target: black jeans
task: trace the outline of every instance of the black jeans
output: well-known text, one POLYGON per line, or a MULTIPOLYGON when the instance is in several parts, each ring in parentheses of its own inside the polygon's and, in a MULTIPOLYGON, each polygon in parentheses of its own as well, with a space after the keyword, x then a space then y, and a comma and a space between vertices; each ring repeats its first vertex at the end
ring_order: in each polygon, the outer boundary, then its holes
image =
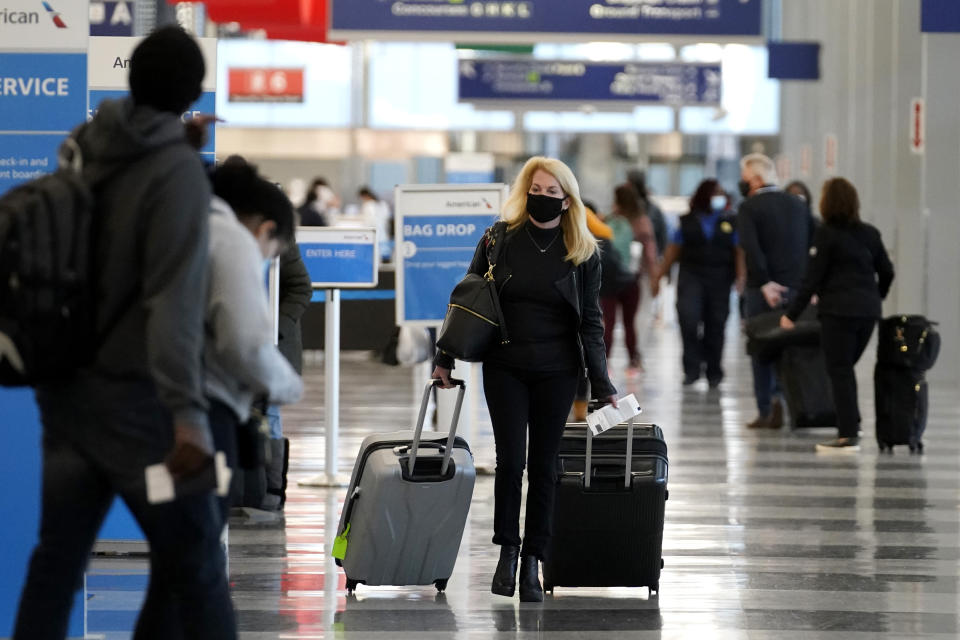
POLYGON ((821 315, 821 341, 833 390, 834 401, 836 406, 839 438, 857 437, 861 418, 858 407, 857 384, 854 368, 868 344, 877 321, 876 318, 821 315))
POLYGON ((176 638, 229 640, 236 637, 236 625, 225 572, 225 562, 219 541, 222 524, 214 495, 208 494, 181 498, 169 503, 152 505, 147 502, 144 472, 145 467, 162 461, 172 445, 171 420, 147 383, 114 382, 71 385, 67 388, 37 392, 44 424, 42 498, 40 540, 32 555, 13 636, 17 640, 62 640, 65 636, 69 614, 97 534, 116 494, 124 500, 147 538, 150 548, 151 579, 134 635, 135 640, 176 638))
MULTIPOLYGON (((238 468, 237 437, 237 431, 239 427, 239 418, 231 408, 218 400, 210 399, 209 421, 215 449, 224 452, 227 466, 232 470, 231 484, 238 483, 240 479, 239 474, 244 471, 238 468)), ((229 517, 229 512, 235 492, 231 490, 225 497, 218 497, 218 504, 222 521, 225 525, 229 517)))
POLYGON ((527 462, 528 489, 522 554, 544 558, 551 534, 556 475, 556 459, 562 434, 578 385, 579 372, 532 372, 486 364, 483 369, 484 389, 495 435, 497 463, 495 482, 494 544, 521 546, 519 523, 523 470, 527 462), (529 456, 526 444, 529 426, 529 456))
POLYGON ((716 380, 723 377, 721 362, 724 343, 724 334, 726 322, 729 315, 729 306, 731 282, 715 281, 686 274, 680 274, 677 295, 677 310, 683 344, 683 367, 686 378, 700 378, 702 363, 706 364, 707 379, 716 380))

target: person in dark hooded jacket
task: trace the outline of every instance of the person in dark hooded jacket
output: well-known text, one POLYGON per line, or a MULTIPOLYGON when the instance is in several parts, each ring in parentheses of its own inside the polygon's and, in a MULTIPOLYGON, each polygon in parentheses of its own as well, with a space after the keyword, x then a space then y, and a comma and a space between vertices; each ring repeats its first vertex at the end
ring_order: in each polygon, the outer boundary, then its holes
POLYGON ((181 115, 199 97, 206 66, 196 41, 178 27, 158 29, 138 45, 130 60, 130 98, 103 103, 92 121, 72 133, 82 152, 85 177, 93 183, 97 224, 94 242, 98 325, 102 337, 93 363, 73 378, 38 388, 37 397, 43 422, 43 490, 39 541, 32 555, 13 636, 17 640, 63 639, 70 612, 99 528, 116 495, 126 503, 149 542, 151 573, 149 586, 133 638, 235 639, 236 623, 225 574, 225 559, 219 543, 222 521, 205 479, 212 475, 212 444, 202 383, 203 323, 207 283, 210 189, 200 158, 188 143, 181 115), (193 480, 201 486, 164 504, 148 502, 145 468, 164 462, 175 481, 193 480))

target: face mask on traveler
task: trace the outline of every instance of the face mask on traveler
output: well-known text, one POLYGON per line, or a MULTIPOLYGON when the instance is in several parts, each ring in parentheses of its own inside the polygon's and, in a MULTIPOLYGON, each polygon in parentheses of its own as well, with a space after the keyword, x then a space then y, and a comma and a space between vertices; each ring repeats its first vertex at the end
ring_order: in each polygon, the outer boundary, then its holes
POLYGON ((722 195, 715 195, 711 197, 711 207, 713 211, 721 211, 725 209, 727 201, 726 196, 722 195))
POLYGON ((739 180, 738 185, 739 191, 744 198, 749 197, 751 187, 749 182, 743 180, 739 180))
POLYGON ((563 202, 564 198, 557 198, 540 194, 527 194, 526 209, 530 216, 538 222, 545 223, 553 220, 563 213, 563 202))

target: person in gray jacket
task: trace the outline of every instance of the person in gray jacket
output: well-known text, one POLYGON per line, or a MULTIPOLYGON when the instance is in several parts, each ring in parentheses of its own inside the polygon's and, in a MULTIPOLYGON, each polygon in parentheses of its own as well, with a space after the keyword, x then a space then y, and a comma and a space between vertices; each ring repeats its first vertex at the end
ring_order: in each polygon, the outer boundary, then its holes
POLYGON ((275 259, 294 239, 294 216, 292 204, 278 188, 258 175, 255 169, 238 157, 231 157, 214 172, 212 178, 214 196, 211 204, 209 273, 210 281, 206 312, 207 338, 204 357, 206 368, 206 392, 211 401, 210 420, 217 446, 225 451, 231 467, 236 470, 236 433, 238 426, 249 418, 253 400, 261 398, 275 405, 296 402, 302 396, 303 387, 299 375, 275 345, 263 272, 264 261, 275 259))
POLYGON ((236 625, 219 542, 222 523, 206 478, 212 477, 212 442, 202 381, 203 322, 207 285, 209 185, 198 154, 188 145, 181 115, 200 95, 206 65, 196 41, 176 26, 158 29, 138 45, 130 59, 130 99, 104 102, 92 120, 72 133, 82 152, 85 177, 94 183, 96 219, 93 271, 98 294, 97 323, 101 337, 93 363, 70 379, 36 389, 43 423, 43 487, 39 541, 33 553, 13 635, 16 640, 62 640, 66 634, 69 615, 98 531, 116 495, 121 497, 134 515, 150 546, 150 583, 133 638, 235 639, 236 625), (164 462, 176 481, 195 480, 199 486, 167 503, 148 502, 145 468, 164 462))

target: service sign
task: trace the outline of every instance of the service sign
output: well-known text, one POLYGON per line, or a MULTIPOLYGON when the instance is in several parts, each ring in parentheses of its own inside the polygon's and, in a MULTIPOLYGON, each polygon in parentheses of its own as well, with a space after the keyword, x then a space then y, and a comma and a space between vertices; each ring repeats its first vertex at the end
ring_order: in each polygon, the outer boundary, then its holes
POLYGON ((695 105, 706 106, 719 105, 721 101, 721 66, 716 64, 658 63, 598 63, 570 60, 461 60, 459 64, 459 98, 461 102, 482 103, 517 103, 524 104, 606 102, 637 104, 695 105))
POLYGON ((87 70, 86 51, 89 27, 87 3, 66 0, 5 0, 0 5, 0 195, 15 186, 56 169, 58 148, 70 130, 83 122, 87 107, 87 70))
POLYGON ((477 246, 486 229, 498 219, 506 194, 506 186, 501 184, 473 184, 469 185, 400 185, 395 190, 395 226, 397 272, 396 276, 397 298, 397 322, 401 325, 435 327, 443 323, 450 294, 455 286, 466 274, 477 246))
POLYGON ((643 41, 661 39, 702 39, 706 36, 726 40, 758 41, 762 33, 762 0, 331 0, 331 39, 355 39, 368 38, 404 40, 430 39, 455 41, 461 43, 527 43, 548 41, 594 41, 607 36, 618 41, 643 41))
POLYGON ((375 229, 353 229, 337 227, 299 227, 296 234, 300 252, 314 288, 334 289, 349 288, 370 288, 378 285, 379 263, 378 239, 375 229))

